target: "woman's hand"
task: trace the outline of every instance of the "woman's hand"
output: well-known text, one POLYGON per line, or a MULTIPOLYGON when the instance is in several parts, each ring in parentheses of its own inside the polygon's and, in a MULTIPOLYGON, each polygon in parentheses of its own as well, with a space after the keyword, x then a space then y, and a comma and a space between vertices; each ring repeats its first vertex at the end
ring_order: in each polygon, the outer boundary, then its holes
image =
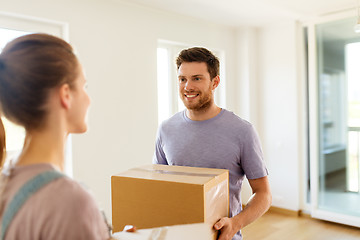
POLYGON ((136 227, 132 225, 126 225, 123 230, 123 231, 130 232, 135 232, 136 231, 136 227))

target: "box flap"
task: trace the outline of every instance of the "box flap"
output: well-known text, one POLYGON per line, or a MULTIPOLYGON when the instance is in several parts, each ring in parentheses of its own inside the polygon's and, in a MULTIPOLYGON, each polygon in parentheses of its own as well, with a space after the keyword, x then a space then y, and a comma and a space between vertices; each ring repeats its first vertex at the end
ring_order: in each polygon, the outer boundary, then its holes
POLYGON ((177 166, 161 165, 153 164, 130 169, 130 170, 114 175, 114 177, 118 176, 122 177, 137 178, 152 180, 157 180, 173 182, 177 182, 195 184, 204 184, 210 181, 220 175, 228 172, 228 170, 222 169, 200 168, 187 167, 181 166, 177 166))

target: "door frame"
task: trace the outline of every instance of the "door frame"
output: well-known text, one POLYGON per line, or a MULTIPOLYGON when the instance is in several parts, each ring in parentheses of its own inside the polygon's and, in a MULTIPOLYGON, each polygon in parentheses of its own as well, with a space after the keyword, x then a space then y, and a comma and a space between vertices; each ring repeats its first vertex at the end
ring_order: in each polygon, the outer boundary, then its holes
POLYGON ((319 198, 318 194, 319 186, 319 130, 318 87, 317 50, 317 46, 315 26, 319 24, 339 20, 347 18, 356 17, 356 11, 355 10, 344 11, 315 18, 303 23, 303 27, 307 27, 308 31, 308 74, 309 102, 309 143, 310 169, 311 201, 310 206, 311 216, 315 218, 338 223, 359 227, 360 227, 360 217, 352 216, 323 210, 318 208, 318 202, 319 198))

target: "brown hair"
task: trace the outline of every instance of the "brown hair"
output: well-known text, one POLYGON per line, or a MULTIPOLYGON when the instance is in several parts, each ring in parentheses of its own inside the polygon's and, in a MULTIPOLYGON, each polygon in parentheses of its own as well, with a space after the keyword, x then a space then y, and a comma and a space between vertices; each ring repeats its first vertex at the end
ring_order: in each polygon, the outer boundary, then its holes
POLYGON ((3 164, 3 160, 5 157, 6 144, 5 139, 5 131, 1 118, 0 119, 0 169, 1 169, 3 164))
POLYGON ((207 65, 208 71, 210 75, 211 79, 212 79, 219 75, 219 61, 217 57, 211 52, 205 48, 195 47, 191 48, 182 50, 176 60, 177 68, 178 69, 183 62, 205 62, 207 65))
MULTIPOLYGON (((49 90, 66 83, 73 89, 78 72, 78 61, 71 46, 63 40, 57 37, 46 34, 30 34, 15 39, 7 44, 0 55, 0 109, 3 115, 13 122, 22 126, 27 130, 36 129, 42 126, 46 113, 45 105, 49 94, 49 90)), ((3 126, 0 127, 0 164, 5 151, 5 134, 3 134, 3 126)))

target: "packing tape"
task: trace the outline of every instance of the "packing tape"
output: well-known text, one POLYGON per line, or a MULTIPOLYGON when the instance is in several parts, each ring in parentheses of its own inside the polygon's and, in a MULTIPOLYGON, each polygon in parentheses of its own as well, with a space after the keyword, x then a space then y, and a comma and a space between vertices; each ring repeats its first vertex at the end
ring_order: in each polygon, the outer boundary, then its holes
POLYGON ((153 169, 135 168, 134 168, 130 170, 140 171, 144 171, 149 172, 162 174, 177 175, 193 176, 204 177, 215 177, 219 175, 217 174, 199 173, 182 172, 174 171, 165 170, 153 169))

